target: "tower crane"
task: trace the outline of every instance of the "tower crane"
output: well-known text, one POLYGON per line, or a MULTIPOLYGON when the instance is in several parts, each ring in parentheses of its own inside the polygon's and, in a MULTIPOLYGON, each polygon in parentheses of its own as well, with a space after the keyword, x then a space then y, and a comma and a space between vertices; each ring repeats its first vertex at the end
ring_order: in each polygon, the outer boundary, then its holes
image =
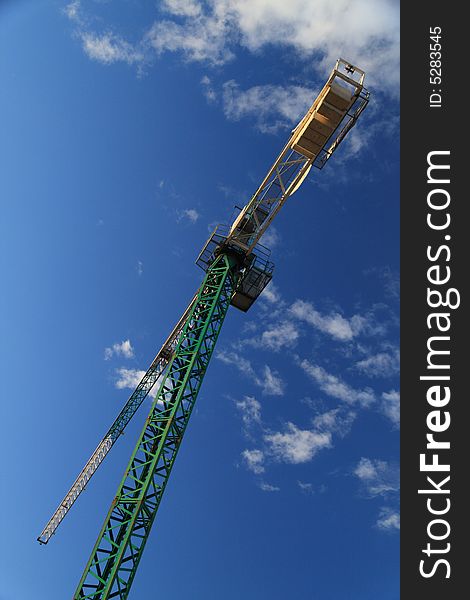
POLYGON ((303 118, 291 133, 288 141, 251 199, 240 211, 231 226, 217 225, 195 261, 204 271, 203 281, 184 313, 163 345, 135 390, 38 537, 40 544, 47 544, 54 533, 152 388, 158 388, 143 428, 72 599, 89 600, 127 599, 147 540, 221 328, 230 305, 246 312, 272 279, 273 265, 269 259, 269 252, 259 241, 284 203, 300 186, 313 166, 322 169, 357 120, 369 101, 369 93, 364 87, 364 71, 339 58, 326 83, 303 118))

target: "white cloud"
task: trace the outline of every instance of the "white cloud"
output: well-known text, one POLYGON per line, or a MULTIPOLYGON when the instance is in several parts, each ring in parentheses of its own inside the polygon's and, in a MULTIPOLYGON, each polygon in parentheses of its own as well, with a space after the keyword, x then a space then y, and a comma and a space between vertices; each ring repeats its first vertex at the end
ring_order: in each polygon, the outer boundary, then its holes
POLYGON ((172 20, 155 21, 146 35, 146 41, 158 55, 168 52, 180 52, 187 61, 207 62, 213 65, 220 65, 232 59, 234 55, 230 47, 234 32, 231 26, 228 2, 215 0, 211 5, 211 11, 203 12, 200 4, 195 2, 166 2, 167 11, 181 18, 179 24, 172 20))
MULTIPOLYGON (((257 474, 265 472, 267 462, 273 461, 291 464, 299 464, 309 462, 319 451, 333 446, 333 433, 343 436, 348 432, 355 417, 355 413, 349 412, 345 413, 338 408, 316 416, 312 423, 313 427, 304 429, 291 422, 286 423, 281 431, 271 431, 264 428, 263 439, 264 444, 262 449, 244 450, 242 456, 244 462, 248 469, 257 474)), ((246 419, 245 426, 249 427, 254 423, 261 425, 260 407, 258 403, 253 404, 253 398, 244 398, 249 401, 240 403, 240 409, 246 419)), ((309 493, 313 492, 312 484, 304 483, 299 481, 298 485, 304 492, 309 493)))
POLYGON ((384 496, 388 494, 398 492, 400 487, 399 478, 399 472, 397 467, 385 461, 371 459, 362 457, 354 470, 354 473, 364 485, 367 492, 371 497, 380 496, 384 496))
POLYGON ((272 304, 279 303, 281 299, 281 297, 277 287, 272 281, 263 291, 260 298, 272 304))
POLYGON ((208 102, 210 103, 214 102, 217 98, 217 94, 212 84, 212 82, 210 78, 206 75, 202 77, 201 82, 202 87, 204 92, 204 94, 208 102))
POLYGON ((261 240, 261 244, 265 246, 269 249, 271 249, 278 245, 281 239, 280 235, 275 227, 271 224, 270 226, 262 236, 261 240))
POLYGON ((312 303, 301 300, 297 300, 290 308, 290 312, 294 317, 299 319, 308 323, 320 331, 329 335, 335 339, 341 341, 350 341, 362 331, 365 325, 366 319, 360 315, 355 315, 349 319, 345 318, 337 312, 330 313, 329 315, 323 315, 313 307, 312 303))
MULTIPOLYGON (((311 105, 315 97, 315 92, 309 88, 294 85, 286 86, 265 85, 252 87, 246 90, 240 90, 239 86, 233 79, 223 84, 222 98, 224 114, 229 120, 238 121, 245 117, 254 117, 258 128, 261 132, 275 133, 281 128, 291 127, 296 124, 311 105)), ((264 235, 262 243, 270 246, 264 235)))
POLYGON ((269 492, 276 492, 280 491, 280 488, 271 484, 270 484, 263 481, 259 483, 259 486, 262 491, 269 492))
MULTIPOLYGON (((260 328, 253 322, 244 332, 254 334, 249 337, 238 340, 233 346, 239 350, 249 346, 277 352, 284 348, 291 348, 295 346, 300 336, 299 330, 295 323, 289 320, 284 319, 279 321, 269 323, 264 331, 260 334, 255 334, 260 328)), ((277 307, 262 308, 269 311, 269 315, 265 315, 271 319, 280 313, 284 313, 283 308, 284 304, 278 291, 274 285, 270 285, 263 293, 262 297, 271 305, 275 303, 277 307)), ((260 324, 264 323, 266 319, 260 321, 260 324)))
MULTIPOLYGON (((380 460, 366 458, 362 457, 353 472, 361 482, 370 498, 374 498, 380 496, 396 501, 400 489, 399 470, 396 465, 380 460)), ((376 522, 376 526, 383 531, 393 531, 400 529, 400 516, 398 510, 387 507, 383 507, 380 512, 376 522)))
POLYGON ((312 483, 307 482, 303 482, 299 480, 298 479, 297 483, 301 491, 306 494, 313 495, 314 491, 312 483))
POLYGON ((356 417, 355 413, 351 411, 345 413, 338 408, 336 408, 320 414, 314 417, 313 424, 317 430, 322 431, 334 432, 343 437, 349 432, 356 417))
POLYGON ((251 379, 256 380, 257 378, 256 374, 250 362, 250 361, 234 352, 220 351, 216 351, 216 358, 221 361, 225 364, 234 366, 244 375, 251 379))
POLYGON ((145 374, 145 371, 136 369, 128 369, 123 367, 116 369, 116 373, 118 377, 115 382, 115 387, 119 389, 135 389, 142 379, 145 374))
POLYGON ((285 384, 278 374, 265 364, 261 377, 256 373, 249 360, 233 352, 220 351, 216 353, 216 358, 226 364, 234 366, 245 376, 252 380, 254 384, 262 389, 262 393, 268 395, 283 395, 285 384))
POLYGON ((235 401, 235 405, 242 415, 242 419, 245 427, 250 428, 254 424, 261 424, 261 406, 260 402, 253 397, 246 396, 241 400, 235 401))
POLYGON ((263 332, 259 340, 253 339, 253 345, 269 350, 278 351, 285 347, 293 347, 296 343, 299 337, 299 332, 293 323, 288 321, 274 324, 263 332))
POLYGON ((82 42, 83 48, 89 58, 106 65, 109 65, 116 62, 124 62, 130 65, 137 63, 141 63, 144 59, 144 54, 137 48, 116 34, 109 32, 99 35, 82 29, 78 34, 82 42))
POLYGON ((177 218, 178 222, 184 219, 188 220, 189 222, 193 224, 197 222, 200 216, 200 215, 196 209, 192 208, 188 209, 185 209, 179 212, 177 218))
POLYGON ((390 377, 398 373, 400 368, 400 361, 399 350, 395 348, 389 352, 381 352, 366 358, 360 361, 356 362, 356 368, 369 377, 390 377))
POLYGON ((376 96, 372 96, 368 109, 361 118, 362 123, 361 127, 352 129, 348 134, 343 144, 342 151, 334 161, 338 163, 344 163, 348 160, 357 156, 366 148, 370 146, 374 138, 379 137, 391 139, 397 139, 399 135, 399 116, 392 113, 383 117, 381 102, 376 96))
POLYGON ((242 457, 246 465, 249 470, 256 474, 260 474, 265 471, 264 464, 264 454, 261 450, 255 449, 251 450, 245 449, 241 454, 242 457))
POLYGON ((362 481, 367 481, 372 480, 377 477, 377 470, 371 460, 363 458, 362 457, 356 468, 354 472, 362 481))
POLYGON ((300 362, 301 368, 315 381, 323 392, 330 396, 338 399, 350 404, 358 403, 362 406, 367 407, 375 401, 374 391, 371 388, 355 389, 337 377, 328 373, 320 366, 311 363, 305 359, 300 362))
POLYGON ((388 296, 395 299, 399 299, 400 295, 400 279, 398 273, 394 272, 389 268, 382 269, 382 278, 384 282, 384 287, 386 292, 388 296))
POLYGON ((395 390, 389 390, 391 391, 382 393, 381 407, 383 414, 389 418, 395 426, 400 426, 400 393, 395 390))
MULTIPOLYGON (((282 0, 237 0, 228 3, 233 5, 235 18, 242 36, 242 43, 254 52, 275 42, 297 49, 301 57, 311 59, 313 55, 318 62, 318 67, 323 73, 327 73, 338 57, 342 56, 365 70, 372 84, 397 95, 399 82, 399 3, 388 0, 358 0, 351 2, 340 0, 333 3, 329 0, 291 0, 288 4, 282 0)), ((216 0, 216 4, 224 4, 227 0, 216 0)))
POLYGON ((130 358, 134 357, 134 350, 131 343, 129 339, 127 339, 119 343, 115 343, 110 347, 105 348, 104 355, 105 360, 109 360, 114 356, 122 356, 125 358, 130 358))
POLYGON ((167 11, 177 16, 196 17, 200 15, 202 10, 201 5, 198 1, 192 0, 163 0, 163 7, 167 9, 167 11))
POLYGON ((295 49, 300 57, 310 61, 315 57, 318 70, 323 74, 328 73, 338 57, 342 56, 366 70, 371 84, 397 96, 399 81, 399 3, 389 0, 357 0, 353 3, 342 0, 333 3, 329 0, 290 0, 289 4, 281 0, 211 0, 205 13, 201 10, 201 3, 192 2, 172 1, 166 2, 166 7, 173 15, 182 17, 182 23, 177 25, 173 21, 156 23, 153 37, 160 37, 155 46, 157 51, 181 51, 188 60, 205 60, 219 65, 233 57, 232 50, 237 43, 255 53, 265 49, 274 43, 295 49))
POLYGON ((73 21, 77 22, 81 21, 80 13, 81 9, 81 4, 80 0, 74 0, 64 7, 63 11, 68 18, 73 21))
POLYGON ((386 531, 392 531, 400 529, 400 514, 396 511, 388 507, 385 507, 381 509, 376 525, 380 529, 386 531))
POLYGON ((302 430, 292 423, 288 421, 285 431, 267 434, 263 437, 268 446, 270 454, 277 460, 288 463, 297 464, 310 461, 317 452, 321 449, 331 447, 332 441, 331 433, 327 431, 321 432, 313 430, 302 430))
POLYGON ((137 265, 136 270, 139 277, 143 274, 143 262, 139 260, 137 263, 137 265))
POLYGON ((270 395, 283 395, 285 385, 283 381, 276 372, 272 370, 268 365, 265 365, 263 372, 263 378, 259 379, 259 384, 262 388, 263 393, 270 395))

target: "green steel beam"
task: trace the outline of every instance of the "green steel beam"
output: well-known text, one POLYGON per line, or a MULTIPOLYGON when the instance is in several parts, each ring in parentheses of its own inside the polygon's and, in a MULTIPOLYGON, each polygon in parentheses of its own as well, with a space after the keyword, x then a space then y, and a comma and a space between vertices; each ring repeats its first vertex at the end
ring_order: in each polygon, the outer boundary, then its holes
POLYGON ((74 595, 73 600, 90 600, 127 599, 131 586, 185 430, 237 282, 239 268, 235 257, 224 254, 217 258, 206 274, 186 323, 172 359, 169 364, 125 473, 74 595))

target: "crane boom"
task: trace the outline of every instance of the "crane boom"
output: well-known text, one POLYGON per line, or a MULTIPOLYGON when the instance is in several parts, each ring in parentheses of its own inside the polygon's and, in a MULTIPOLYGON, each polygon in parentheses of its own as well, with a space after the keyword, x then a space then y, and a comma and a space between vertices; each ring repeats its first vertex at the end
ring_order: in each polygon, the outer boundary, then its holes
POLYGON ((134 391, 129 398, 121 411, 79 474, 71 487, 60 503, 37 539, 42 545, 47 543, 80 495, 109 452, 116 441, 124 431, 125 428, 153 387, 163 372, 174 351, 196 297, 195 295, 189 305, 167 339, 164 343, 134 391))
POLYGON ((258 242, 286 200, 299 188, 313 165, 321 169, 355 123, 368 102, 369 95, 363 86, 365 72, 339 58, 331 75, 306 114, 293 131, 290 138, 258 189, 231 226, 226 242, 237 245, 248 254, 252 252, 258 242))

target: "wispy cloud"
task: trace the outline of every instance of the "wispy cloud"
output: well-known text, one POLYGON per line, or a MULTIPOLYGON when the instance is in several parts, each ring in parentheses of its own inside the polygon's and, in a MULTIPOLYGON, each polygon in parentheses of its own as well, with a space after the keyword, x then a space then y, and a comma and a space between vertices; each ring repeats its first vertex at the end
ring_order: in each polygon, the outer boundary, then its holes
POLYGON ((400 279, 399 274, 387 266, 383 266, 379 267, 375 267, 369 268, 364 271, 364 275, 375 275, 382 283, 386 296, 391 299, 398 300, 400 296, 400 279))
MULTIPOLYGON (((224 114, 229 120, 238 121, 246 117, 254 118, 257 128, 264 133, 276 133, 279 129, 291 127, 296 124, 310 106, 315 98, 315 93, 312 89, 294 85, 288 86, 279 86, 271 85, 255 86, 245 90, 241 90, 239 84, 233 80, 223 83, 222 94, 222 99, 224 114)), ((262 243, 270 247, 265 235, 262 243)))
POLYGON ((201 15, 202 11, 201 3, 196 0, 163 0, 162 4, 165 9, 169 12, 176 16, 197 17, 201 15))
POLYGON ((261 388, 263 393, 267 395, 284 395, 285 384, 278 374, 267 365, 263 367, 261 376, 256 373, 250 361, 235 352, 220 351, 216 353, 216 358, 226 364, 233 366, 238 369, 240 373, 247 377, 257 386, 261 388))
POLYGON ((388 392, 383 392, 381 398, 381 409, 384 415, 389 418, 394 425, 398 427, 400 424, 400 393, 395 390, 391 390, 388 392))
POLYGON ((198 220, 200 216, 200 215, 197 210, 193 208, 188 208, 190 209, 184 209, 178 212, 177 219, 178 223, 179 222, 183 220, 189 221, 191 224, 195 224, 198 220))
POLYGON ((259 484, 259 488, 263 491, 268 492, 276 492, 280 491, 280 487, 276 486, 273 485, 263 481, 262 480, 259 484))
MULTIPOLYGON (((280 431, 273 431, 264 424, 261 417, 261 405, 254 397, 246 397, 242 400, 235 403, 241 413, 245 431, 251 439, 254 425, 261 434, 257 448, 244 450, 241 455, 246 468, 257 475, 265 472, 268 464, 274 462, 280 462, 288 464, 299 464, 311 461, 320 450, 333 447, 333 435, 343 437, 349 432, 356 415, 352 411, 339 408, 333 409, 316 415, 311 421, 311 426, 307 428, 302 428, 291 422, 286 422, 280 431)), ((305 491, 309 490, 310 484, 298 484, 305 491)))
POLYGON ((257 384, 262 388, 263 393, 269 395, 273 395, 280 396, 284 394, 285 383, 280 377, 277 372, 273 370, 266 364, 263 369, 263 374, 262 378, 258 378, 257 384))
POLYGON ((338 377, 331 374, 321 367, 310 362, 305 359, 300 362, 300 366, 304 371, 308 375, 314 380, 323 392, 330 396, 338 399, 348 404, 358 404, 364 407, 371 405, 375 400, 375 396, 373 390, 368 387, 361 389, 354 388, 338 377))
POLYGON ((81 20, 81 4, 80 0, 74 0, 63 8, 64 13, 71 21, 78 22, 81 20))
POLYGON ((119 389, 135 389, 142 379, 145 374, 145 371, 136 369, 129 369, 123 367, 116 369, 117 377, 115 383, 115 387, 119 389))
POLYGON ((144 53, 121 37, 111 32, 107 32, 101 35, 89 31, 79 30, 78 35, 82 42, 83 49, 85 53, 89 58, 105 65, 109 65, 118 62, 124 62, 130 65, 144 62, 144 53))
POLYGON ((348 434, 356 417, 356 413, 350 410, 345 411, 339 408, 335 408, 325 412, 321 413, 314 417, 313 422, 314 427, 319 431, 324 431, 337 434, 341 437, 343 437, 348 434))
POLYGON ((391 493, 397 493, 400 487, 399 478, 399 471, 397 466, 381 460, 366 458, 362 457, 355 468, 354 473, 362 483, 369 497, 384 496, 391 493))
POLYGON ((121 356, 125 358, 130 358, 134 357, 134 349, 129 339, 127 339, 121 342, 115 343, 110 347, 106 347, 104 351, 104 356, 105 360, 110 360, 114 356, 121 356))
POLYGON ((314 491, 313 484, 308 482, 303 482, 299 480, 297 480, 297 484, 300 489, 304 494, 313 495, 314 491))
POLYGON ((245 449, 241 454, 243 460, 247 468, 255 474, 258 475, 265 471, 264 462, 265 459, 264 454, 261 450, 257 449, 245 449))
POLYGON ((370 147, 372 142, 375 138, 390 139, 397 139, 399 135, 399 115, 392 113, 383 116, 381 100, 377 101, 377 97, 373 97, 369 104, 368 110, 363 114, 361 127, 352 129, 345 139, 341 152, 335 160, 337 164, 345 163, 346 161, 359 155, 365 148, 370 147))
POLYGON ((327 315, 322 314, 309 302, 301 300, 296 300, 290 308, 290 312, 292 316, 313 326, 313 327, 339 341, 350 341, 363 330, 366 322, 365 318, 359 315, 355 315, 347 319, 337 312, 333 312, 327 315))
POLYGON ((333 447, 333 433, 343 436, 349 431, 356 414, 351 412, 343 413, 339 408, 317 415, 312 422, 312 427, 303 429, 291 422, 287 422, 282 431, 274 432, 266 432, 263 437, 266 447, 265 454, 279 462, 298 464, 311 461, 320 450, 333 447))
POLYGON ((383 507, 381 510, 378 518, 376 524, 378 528, 384 531, 389 531, 387 532, 398 530, 400 529, 400 516, 399 512, 389 507, 383 507))
POLYGON ((269 449, 269 453, 278 461, 296 464, 307 462, 311 460, 319 450, 331 447, 332 443, 332 437, 331 432, 325 431, 306 430, 298 428, 295 424, 288 422, 284 431, 267 434, 263 437, 269 449))
POLYGON ((399 372, 400 366, 400 356, 398 348, 392 348, 390 351, 377 353, 359 361, 355 365, 356 369, 369 377, 379 378, 377 377, 385 378, 393 376, 399 372))
POLYGON ((263 235, 261 239, 261 244, 265 246, 269 249, 276 247, 281 241, 281 237, 277 229, 271 224, 270 226, 263 235))
POLYGON ((253 397, 249 396, 245 396, 242 400, 235 401, 236 408, 238 409, 241 414, 242 420, 246 429, 250 429, 254 424, 261 424, 261 406, 260 402, 253 397))
POLYGON ((217 94, 214 88, 213 82, 209 76, 204 75, 201 80, 202 90, 203 88, 204 95, 209 103, 215 102, 217 98, 217 94))
POLYGON ((262 333, 260 340, 260 346, 270 350, 278 351, 285 347, 291 348, 295 345, 299 337, 299 332, 293 323, 285 320, 284 322, 271 326, 262 333))
POLYGON ((263 291, 260 298, 272 304, 278 303, 281 299, 281 297, 277 287, 272 281, 263 291))
POLYGON ((382 278, 384 282, 384 287, 386 292, 388 296, 395 299, 399 299, 400 295, 400 279, 398 274, 389 268, 383 268, 382 271, 382 278))
POLYGON ((143 268, 143 263, 140 259, 137 263, 136 270, 139 277, 143 274, 144 269, 143 268))
MULTIPOLYGON (((398 495, 400 487, 399 474, 399 470, 397 465, 386 461, 361 457, 353 472, 355 476, 359 479, 366 494, 369 499, 381 497, 394 504, 398 504, 398 495)), ((383 531, 393 532, 400 529, 400 517, 398 509, 387 506, 381 508, 375 524, 377 528, 383 531)))
POLYGON ((204 62, 214 65, 221 65, 231 60, 234 56, 230 46, 234 34, 231 16, 228 2, 215 0, 207 10, 199 3, 191 1, 187 3, 171 0, 165 0, 165 7, 170 15, 180 17, 179 22, 168 19, 155 21, 146 34, 145 38, 149 45, 158 56, 166 52, 179 52, 186 61, 204 62))
POLYGON ((291 348, 295 346, 300 336, 299 332, 295 324, 290 321, 282 321, 278 323, 270 324, 260 335, 256 335, 240 340, 235 346, 241 348, 249 346, 277 352, 284 348, 291 348))
POLYGON ((84 12, 80 0, 74 0, 64 7, 63 12, 66 16, 75 26, 74 36, 80 40, 84 53, 92 60, 105 65, 121 62, 131 65, 137 65, 140 69, 143 63, 147 60, 145 44, 141 41, 135 44, 130 43, 121 36, 113 31, 111 25, 108 25, 105 31, 101 33, 97 33, 92 30, 91 24, 95 20, 84 12))

